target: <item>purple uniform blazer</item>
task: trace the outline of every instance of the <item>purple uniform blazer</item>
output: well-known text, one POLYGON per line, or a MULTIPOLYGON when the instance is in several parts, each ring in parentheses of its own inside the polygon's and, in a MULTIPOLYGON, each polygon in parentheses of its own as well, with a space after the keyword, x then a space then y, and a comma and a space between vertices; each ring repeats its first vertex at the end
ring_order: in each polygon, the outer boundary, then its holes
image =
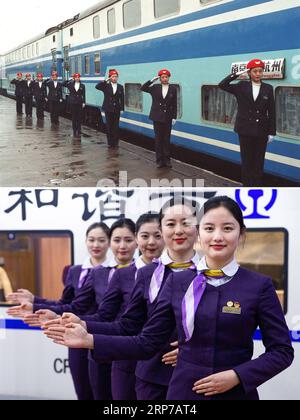
MULTIPOLYGON (((92 320, 100 322, 112 322, 120 319, 124 313, 128 304, 133 289, 135 285, 135 281, 137 269, 135 265, 129 267, 117 270, 113 276, 103 299, 95 315, 87 316, 83 316, 82 319, 86 321, 92 320)), ((121 370, 130 373, 134 373, 136 369, 136 361, 132 360, 128 361, 118 361, 113 365, 121 370)), ((94 276, 98 276, 96 272, 94 276)))
MULTIPOLYGON (((144 326, 152 314, 157 302, 157 298, 152 304, 149 300, 149 289, 152 276, 157 266, 156 262, 138 270, 137 280, 130 300, 125 313, 118 322, 110 323, 87 322, 88 332, 90 333, 103 334, 113 336, 135 336, 141 332, 144 326)), ((168 386, 174 370, 171 366, 167 366, 161 362, 162 356, 166 353, 175 350, 170 346, 170 342, 177 341, 177 335, 174 328, 173 329, 162 345, 157 348, 157 351, 153 352, 149 360, 139 361, 137 365, 136 376, 141 379, 148 382, 159 385, 168 386)), ((109 361, 126 359, 137 360, 145 359, 145 357, 140 358, 138 354, 136 357, 108 357, 109 361)), ((166 268, 163 282, 159 296, 164 288, 167 277, 173 272, 168 268, 166 268)), ((103 360, 99 360, 99 362, 106 360, 106 356, 103 360)))
POLYGON ((82 266, 74 266, 68 268, 68 274, 65 283, 65 287, 61 299, 58 301, 50 300, 39 297, 34 296, 34 312, 40 309, 49 309, 49 306, 53 306, 59 304, 67 304, 71 303, 79 291, 78 284, 82 268, 82 266))
POLYGON ((150 357, 162 348, 171 335, 176 324, 180 343, 181 341, 178 363, 170 384, 168 395, 168 400, 189 400, 206 399, 192 392, 193 383, 213 373, 234 369, 242 383, 232 390, 213 399, 253 400, 258 399, 257 388, 264 383, 290 366, 294 357, 294 352, 282 309, 271 279, 240 267, 235 277, 228 283, 217 288, 208 285, 196 313, 194 334, 191 340, 186 344, 182 322, 182 300, 196 274, 191 271, 174 274, 169 277, 150 320, 138 337, 120 337, 94 336, 95 348, 92 356, 97 360, 118 360, 120 357, 146 359, 150 357), (258 327, 260 327, 266 352, 253 361, 253 336, 258 327), (224 308, 230 300, 241 304, 241 314, 225 313, 224 308))
MULTIPOLYGON (((79 315, 95 314, 104 296, 108 286, 108 281, 110 270, 110 268, 100 267, 92 270, 86 280, 82 288, 78 289, 78 285, 81 271, 81 267, 76 271, 70 270, 70 276, 72 276, 74 288, 76 292, 72 301, 68 303, 58 302, 54 305, 47 305, 46 309, 49 309, 58 314, 61 315, 65 312, 73 313, 79 315)), ((43 306, 44 309, 46 305, 34 305, 38 307, 43 306)))

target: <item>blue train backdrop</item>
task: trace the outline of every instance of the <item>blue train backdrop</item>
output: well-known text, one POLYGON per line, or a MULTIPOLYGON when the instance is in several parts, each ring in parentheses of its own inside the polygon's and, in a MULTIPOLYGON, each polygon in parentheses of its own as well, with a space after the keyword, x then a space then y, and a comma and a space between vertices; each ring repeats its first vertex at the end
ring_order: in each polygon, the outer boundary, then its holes
POLYGON ((120 82, 125 85, 126 97, 126 108, 121 119, 121 126, 130 139, 146 147, 153 147, 154 132, 148 117, 152 98, 140 91, 141 84, 153 77, 164 66, 172 71, 172 82, 178 86, 179 96, 178 119, 173 131, 172 142, 181 159, 221 174, 238 179, 240 159, 238 140, 232 129, 236 112, 235 98, 217 88, 218 83, 231 72, 234 63, 246 62, 256 56, 266 60, 281 59, 284 64, 279 77, 266 81, 274 86, 278 113, 278 134, 275 141, 267 149, 266 172, 269 179, 276 179, 277 185, 297 185, 300 180, 300 1, 296 0, 103 0, 93 7, 48 30, 43 34, 21 44, 1 58, 1 77, 0 88, 2 94, 14 95, 14 88, 10 83, 18 71, 36 73, 41 72, 49 78, 52 70, 57 70, 61 80, 69 79, 73 72, 80 72, 87 87, 86 123, 95 124, 101 122, 100 106, 103 94, 95 90, 95 84, 105 77, 110 68, 117 68, 120 72, 120 82))

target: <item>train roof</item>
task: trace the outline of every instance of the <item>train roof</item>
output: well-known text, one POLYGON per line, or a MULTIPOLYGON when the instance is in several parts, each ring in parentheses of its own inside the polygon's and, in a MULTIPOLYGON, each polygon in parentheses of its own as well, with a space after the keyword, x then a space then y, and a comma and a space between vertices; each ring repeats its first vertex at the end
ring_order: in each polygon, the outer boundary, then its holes
POLYGON ((120 1, 118 0, 103 0, 92 6, 81 13, 80 12, 78 21, 79 20, 83 19, 101 10, 118 2, 120 1))
POLYGON ((102 0, 93 6, 92 6, 84 11, 65 21, 61 23, 55 27, 53 27, 47 30, 45 35, 48 35, 71 25, 81 20, 86 18, 91 15, 101 10, 118 2, 120 0, 102 0))

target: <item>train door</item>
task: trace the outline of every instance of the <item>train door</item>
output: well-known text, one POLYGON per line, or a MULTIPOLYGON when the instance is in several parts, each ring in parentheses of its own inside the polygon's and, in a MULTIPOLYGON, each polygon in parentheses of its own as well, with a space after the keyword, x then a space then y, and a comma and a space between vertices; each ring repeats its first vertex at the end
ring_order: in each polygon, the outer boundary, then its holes
POLYGON ((58 70, 57 61, 57 49, 55 48, 51 50, 52 62, 51 69, 51 73, 58 70))
POLYGON ((63 47, 63 58, 64 62, 63 69, 63 81, 69 80, 70 76, 70 59, 69 55, 70 47, 69 45, 63 47))

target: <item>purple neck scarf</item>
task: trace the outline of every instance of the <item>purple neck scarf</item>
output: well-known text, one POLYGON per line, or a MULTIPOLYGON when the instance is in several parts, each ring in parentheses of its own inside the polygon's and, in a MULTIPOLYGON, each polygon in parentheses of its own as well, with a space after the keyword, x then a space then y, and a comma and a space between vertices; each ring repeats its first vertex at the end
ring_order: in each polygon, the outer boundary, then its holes
MULTIPOLYGON (((182 304, 182 321, 185 334, 185 342, 189 342, 193 336, 195 325, 195 316, 200 303, 205 292, 210 271, 206 270, 205 272, 202 272, 195 277, 188 289, 184 297, 182 304)), ((214 275, 213 278, 219 279, 224 278, 224 275, 220 276, 214 275)))
MULTIPOLYGON (((154 259, 153 262, 158 264, 158 266, 154 272, 151 281, 149 291, 149 297, 150 303, 153 303, 157 297, 160 291, 163 281, 165 273, 166 266, 162 263, 162 259, 160 258, 158 259, 154 259)), ((187 269, 195 270, 196 266, 191 262, 191 266, 187 269)), ((167 266, 172 265, 171 263, 167 266)), ((182 264, 183 266, 187 264, 182 264)))
POLYGON ((88 276, 91 271, 91 269, 82 269, 81 272, 78 284, 78 289, 81 289, 84 285, 85 281, 87 280, 88 276))

